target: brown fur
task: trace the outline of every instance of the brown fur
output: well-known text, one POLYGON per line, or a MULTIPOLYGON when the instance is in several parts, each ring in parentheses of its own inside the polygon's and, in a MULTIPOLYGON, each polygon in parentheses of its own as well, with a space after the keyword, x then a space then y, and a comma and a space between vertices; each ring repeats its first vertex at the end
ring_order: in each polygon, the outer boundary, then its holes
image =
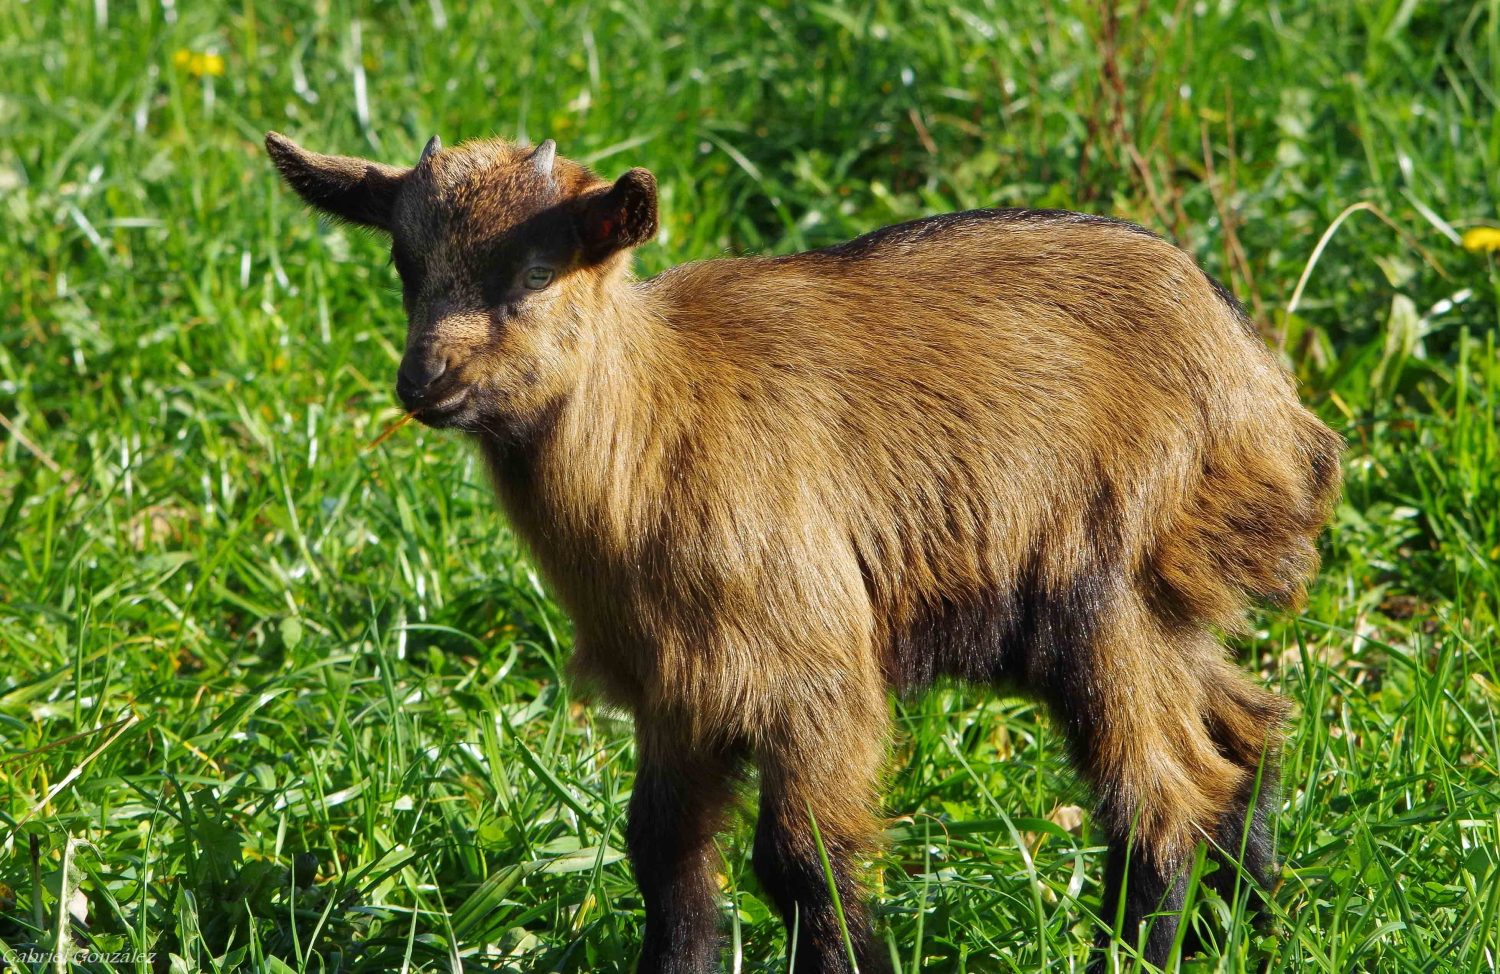
MULTIPOLYGON (((1179 869, 1195 843, 1258 827, 1248 791, 1262 761, 1275 753, 1283 705, 1235 671, 1210 627, 1237 627, 1252 598, 1292 604, 1316 563, 1315 541, 1337 492, 1340 440, 1298 402, 1292 382, 1213 283, 1179 250, 1136 227, 1070 213, 982 210, 889 228, 837 248, 787 257, 700 261, 639 283, 628 275, 627 248, 655 231, 654 184, 638 169, 613 186, 560 159, 549 181, 527 164, 531 153, 497 141, 459 146, 408 172, 386 208, 318 186, 319 172, 348 181, 354 162, 309 154, 272 135, 267 143, 288 181, 312 202, 394 234, 407 291, 409 356, 440 354, 448 365, 443 387, 470 390, 457 413, 422 418, 471 431, 488 459, 502 504, 576 625, 575 677, 636 716, 649 795, 632 821, 632 850, 649 906, 644 970, 698 970, 712 963, 703 856, 740 761, 761 769, 762 812, 755 864, 779 906, 800 925, 798 972, 847 967, 809 870, 809 812, 832 850, 862 970, 883 965, 852 885, 856 859, 876 832, 876 780, 888 735, 886 695, 948 677, 1032 692, 1049 702, 1100 797, 1103 822, 1116 843, 1107 902, 1128 896, 1127 924, 1142 925, 1158 899, 1170 907, 1179 869), (546 292, 509 298, 485 278, 534 251, 554 254, 560 277, 546 292), (649 861, 668 835, 697 834, 664 868, 649 861), (687 779, 710 783, 689 802, 687 779)), ((1147 936, 1147 957, 1161 961, 1167 920, 1147 936)))

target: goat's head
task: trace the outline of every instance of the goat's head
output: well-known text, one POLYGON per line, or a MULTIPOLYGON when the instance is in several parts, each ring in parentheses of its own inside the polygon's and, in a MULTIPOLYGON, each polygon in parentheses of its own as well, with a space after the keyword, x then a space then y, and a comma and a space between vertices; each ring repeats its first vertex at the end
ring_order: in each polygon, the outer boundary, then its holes
POLYGON ((655 235, 657 224, 656 185, 650 172, 635 168, 610 185, 576 163, 558 157, 552 140, 527 148, 496 140, 466 143, 445 151, 434 137, 412 168, 309 152, 272 132, 265 137, 268 152, 286 182, 312 206, 343 220, 389 233, 408 320, 407 340, 395 387, 402 402, 429 426, 482 430, 510 424, 540 410, 566 392, 576 351, 626 263, 622 253, 655 235))

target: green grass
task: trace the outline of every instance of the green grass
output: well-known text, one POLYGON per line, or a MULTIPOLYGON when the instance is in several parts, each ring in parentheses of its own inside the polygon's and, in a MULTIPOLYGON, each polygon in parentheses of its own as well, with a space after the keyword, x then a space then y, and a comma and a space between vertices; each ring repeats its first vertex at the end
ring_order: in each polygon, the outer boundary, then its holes
MULTIPOLYGON (((570 632, 500 520, 470 450, 454 437, 409 426, 373 452, 365 447, 399 413, 390 391, 404 323, 380 241, 314 219, 276 181, 258 142, 273 127, 320 149, 412 161, 427 137, 544 136, 608 174, 647 165, 662 182, 663 240, 641 250, 642 271, 727 251, 789 252, 925 213, 978 205, 1069 206, 1131 218, 1172 236, 1233 287, 1302 378, 1309 401, 1350 439, 1347 495, 1326 544, 1325 570, 1301 616, 1269 616, 1242 648, 1247 664, 1295 702, 1277 844, 1286 862, 1268 926, 1252 928, 1239 905, 1208 899, 1230 928, 1190 969, 1294 971, 1493 971, 1500 953, 1500 573, 1497 319, 1500 287, 1494 256, 1463 251, 1456 235, 1500 212, 1500 3, 1360 1, 1129 4, 1113 19, 1094 4, 907 1, 659 5, 608 0, 504 4, 393 0, 355 11, 340 3, 14 2, 0 5, 0 848, 0 954, 56 944, 69 904, 88 913, 62 935, 157 960, 81 965, 91 970, 629 970, 641 928, 640 902, 619 849, 633 763, 628 722, 574 701, 559 676, 570 632), (222 54, 224 75, 195 77, 177 51, 222 54), (1364 202, 1333 234, 1291 305, 1320 237, 1349 206, 1364 202)), ((1065 806, 1088 804, 1046 722, 1029 703, 949 690, 898 706, 889 845, 875 864, 883 929, 906 971, 1079 971, 1096 923, 1102 860, 1098 831, 1069 821, 1065 806)), ((781 971, 782 932, 757 892, 743 826, 723 839, 733 971, 781 971)))

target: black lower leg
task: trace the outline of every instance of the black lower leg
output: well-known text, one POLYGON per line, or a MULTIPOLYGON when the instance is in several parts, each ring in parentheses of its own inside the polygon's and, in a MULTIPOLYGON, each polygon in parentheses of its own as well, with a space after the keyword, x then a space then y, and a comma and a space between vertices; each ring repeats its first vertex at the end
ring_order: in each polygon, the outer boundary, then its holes
POLYGON ((796 974, 850 974, 856 967, 861 974, 882 974, 890 969, 888 955, 877 939, 853 872, 852 851, 840 836, 826 832, 826 823, 818 823, 834 881, 830 885, 811 827, 807 808, 763 796, 752 860, 760 883, 783 917, 788 933, 789 964, 796 974))
POLYGON ((1217 847, 1213 856, 1218 867, 1204 882, 1231 904, 1237 896, 1246 898, 1252 911, 1260 909, 1273 884, 1276 860, 1270 822, 1279 794, 1278 769, 1268 763, 1266 767, 1248 780, 1230 808, 1221 817, 1214 836, 1217 847))
POLYGON ((631 862, 645 903, 646 925, 638 974, 703 974, 717 969, 719 944, 717 894, 713 868, 716 861, 713 839, 721 824, 721 816, 732 795, 734 763, 725 756, 664 755, 661 749, 642 746, 640 767, 630 805, 627 838, 631 862))
MULTIPOLYGON (((1091 973, 1108 970, 1108 949, 1114 940, 1135 948, 1144 959, 1157 966, 1165 965, 1177 934, 1186 892, 1187 869, 1160 866, 1140 847, 1119 839, 1111 842, 1106 868, 1102 918, 1110 929, 1101 933, 1095 945, 1100 949, 1090 967, 1091 973)), ((1119 955, 1124 959, 1135 955, 1122 951, 1119 955)))
MULTIPOLYGON (((1138 846, 1131 848, 1123 840, 1112 841, 1105 877, 1104 921, 1123 943, 1136 947, 1145 959, 1161 967, 1168 959, 1182 923, 1192 924, 1191 918, 1183 915, 1191 862, 1165 870, 1151 861, 1138 846)), ((1269 823, 1278 792, 1275 767, 1266 767, 1258 782, 1252 776, 1219 819, 1207 857, 1212 865, 1202 883, 1232 905, 1236 897, 1246 900, 1252 913, 1260 909, 1272 883, 1275 858, 1269 823)), ((1192 954, 1203 946, 1191 925, 1181 936, 1182 955, 1192 954)), ((1101 954, 1090 969, 1097 972, 1107 969, 1107 957, 1101 954)), ((1103 950, 1109 946, 1113 934, 1101 934, 1097 945, 1103 950)))

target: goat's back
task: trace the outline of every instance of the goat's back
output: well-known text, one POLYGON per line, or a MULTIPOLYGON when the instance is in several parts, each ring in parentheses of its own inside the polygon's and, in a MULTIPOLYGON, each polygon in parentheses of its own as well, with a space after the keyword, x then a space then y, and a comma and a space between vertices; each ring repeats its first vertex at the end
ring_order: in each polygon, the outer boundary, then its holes
POLYGON ((956 602, 991 600, 1026 586, 1061 589, 1102 567, 1156 586, 1175 612, 1206 621, 1232 623, 1248 595, 1292 599, 1313 563, 1311 540, 1321 528, 1337 477, 1338 439, 1300 405, 1289 377, 1251 330, 1238 307, 1185 253, 1137 227, 1096 218, 1032 211, 974 211, 894 227, 831 249, 772 259, 740 259, 685 265, 649 283, 695 368, 689 397, 709 479, 686 478, 694 490, 742 492, 729 506, 746 522, 767 518, 750 535, 792 531, 789 517, 838 526, 831 543, 847 539, 887 636, 956 602))
POLYGON ((921 686, 942 675, 989 681, 1011 679, 1051 611, 1086 617, 1122 588, 1173 624, 1235 624, 1249 598, 1294 599, 1315 559, 1313 545, 1336 488, 1339 439, 1299 404, 1292 382, 1228 296, 1183 252, 1136 227, 1095 218, 1031 211, 976 211, 890 228, 835 248, 780 258, 746 258, 686 264, 638 286, 659 324, 652 361, 620 388, 632 351, 592 378, 561 417, 534 495, 552 506, 529 533, 580 627, 579 673, 625 701, 678 696, 719 715, 758 705, 770 680, 837 698, 843 676, 872 664, 895 686, 921 686))

